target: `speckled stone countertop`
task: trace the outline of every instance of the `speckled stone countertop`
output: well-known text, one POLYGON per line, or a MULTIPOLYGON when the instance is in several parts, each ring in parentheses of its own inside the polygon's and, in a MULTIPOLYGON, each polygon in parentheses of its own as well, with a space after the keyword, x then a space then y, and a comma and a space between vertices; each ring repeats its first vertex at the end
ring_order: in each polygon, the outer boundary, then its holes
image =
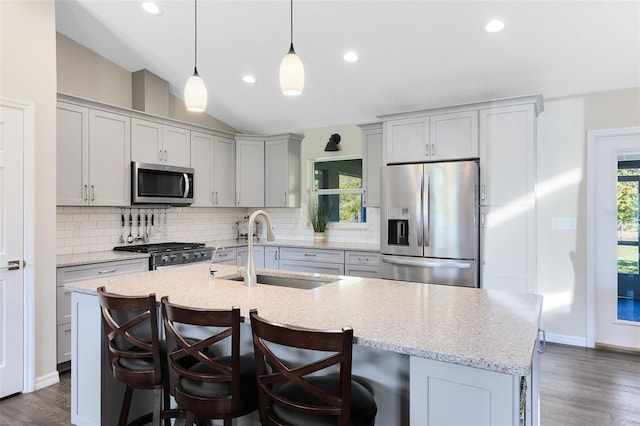
POLYGON ((97 252, 65 255, 58 255, 56 258, 56 266, 58 267, 75 266, 89 264, 109 262, 143 258, 149 258, 149 253, 136 253, 113 251, 100 251, 102 252, 97 252))
MULTIPOLYGON (((283 247, 315 248, 320 249, 348 250, 353 251, 360 251, 377 252, 381 251, 378 244, 347 242, 332 242, 328 241, 320 242, 316 242, 309 240, 276 240, 272 242, 268 242, 266 239, 262 239, 253 243, 257 246, 263 245, 283 247)), ((232 240, 226 240, 210 241, 206 243, 209 246, 214 247, 219 246, 227 248, 228 247, 243 247, 248 245, 248 242, 243 240, 238 241, 234 239, 232 240)))
MULTIPOLYGON (((234 266, 215 265, 217 279, 208 280, 208 264, 196 264, 189 266, 76 282, 65 285, 66 289, 94 295, 97 287, 104 285, 108 291, 128 295, 155 293, 159 298, 167 294, 171 301, 188 306, 207 308, 228 308, 239 305, 243 316, 248 317, 250 309, 257 308, 260 315, 271 320, 310 328, 333 329, 350 326, 354 329, 354 343, 361 345, 399 353, 514 375, 528 375, 538 333, 542 300, 541 296, 447 286, 353 277, 333 277, 335 281, 312 290, 304 290, 268 285, 245 286, 240 282, 222 279, 238 272, 234 266)), ((269 274, 285 276, 325 276, 287 271, 269 270, 269 274)))

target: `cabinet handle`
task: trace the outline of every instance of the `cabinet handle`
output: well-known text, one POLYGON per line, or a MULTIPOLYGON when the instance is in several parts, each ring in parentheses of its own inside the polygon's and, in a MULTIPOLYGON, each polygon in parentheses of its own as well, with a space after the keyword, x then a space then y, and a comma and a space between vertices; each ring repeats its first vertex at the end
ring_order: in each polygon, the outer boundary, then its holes
POLYGON ((95 186, 93 185, 91 185, 91 201, 94 201, 95 199, 95 186))
POLYGON ((358 260, 361 261, 368 261, 369 259, 365 257, 366 258, 358 257, 358 260))
POLYGON ((98 272, 99 276, 101 274, 108 274, 115 273, 117 269, 113 268, 115 269, 103 270, 98 272))
POLYGON ((366 189, 364 190, 363 191, 364 204, 367 204, 368 202, 368 198, 367 191, 366 189))
POLYGON ((83 187, 83 200, 86 201, 88 200, 88 187, 89 186, 85 185, 83 187))
POLYGON ((241 193, 237 192, 236 197, 236 204, 239 205, 240 205, 240 194, 241 193))
POLYGON ((283 199, 283 205, 286 206, 287 204, 287 192, 284 192, 283 199))
POLYGON ((278 250, 274 251, 274 260, 277 261, 278 259, 278 251, 276 251, 278 250))
POLYGON ((426 144, 425 147, 424 155, 425 157, 429 157, 429 144, 426 144))
POLYGON ((436 146, 435 144, 431 144, 431 155, 434 156, 436 155, 436 146))
POLYGON ((215 195, 215 205, 218 205, 218 193, 216 190, 215 195))
POLYGON ((480 216, 480 224, 481 228, 484 228, 485 226, 485 213, 482 213, 480 216))
POLYGON ((228 253, 222 253, 217 256, 219 257, 228 257, 228 253))
POLYGON ((164 151, 160 150, 158 152, 158 160, 161 161, 162 161, 163 157, 163 152, 164 151))
POLYGON ((316 254, 313 254, 305 253, 304 256, 311 257, 316 257, 316 254))
POLYGON ((482 184, 480 187, 480 194, 481 200, 485 201, 485 184, 482 184))
POLYGON ((168 153, 165 149, 164 154, 164 160, 165 162, 168 161, 168 153))

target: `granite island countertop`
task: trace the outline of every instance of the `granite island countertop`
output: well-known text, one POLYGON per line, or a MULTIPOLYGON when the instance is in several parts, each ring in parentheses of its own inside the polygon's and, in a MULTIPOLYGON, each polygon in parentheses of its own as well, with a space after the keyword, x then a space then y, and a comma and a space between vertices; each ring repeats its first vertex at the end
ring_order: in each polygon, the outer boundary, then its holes
MULTIPOLYGON (((97 287, 104 285, 108 291, 128 295, 155 293, 158 298, 167 294, 172 302, 194 307, 226 309, 238 305, 243 316, 248 317, 250 309, 257 308, 260 315, 271 320, 310 328, 333 329, 350 326, 354 329, 354 343, 393 352, 513 375, 524 376, 530 374, 532 356, 538 335, 542 296, 478 289, 366 278, 334 276, 335 281, 312 290, 304 290, 268 285, 245 286, 240 282, 222 279, 237 273, 235 266, 215 265, 217 279, 209 280, 207 263, 179 267, 71 283, 64 287, 75 292, 95 294, 97 287)), ((297 274, 301 276, 318 275, 288 271, 268 270, 270 274, 288 276, 297 274)))

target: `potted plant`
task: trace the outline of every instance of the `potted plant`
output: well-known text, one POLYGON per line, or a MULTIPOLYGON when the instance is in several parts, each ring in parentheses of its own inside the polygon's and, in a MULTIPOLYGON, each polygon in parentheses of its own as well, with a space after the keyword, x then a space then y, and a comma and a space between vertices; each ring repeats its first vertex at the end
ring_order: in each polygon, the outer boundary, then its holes
POLYGON ((314 241, 325 241, 325 232, 329 218, 329 212, 326 206, 315 201, 315 202, 309 205, 309 216, 314 232, 314 241))

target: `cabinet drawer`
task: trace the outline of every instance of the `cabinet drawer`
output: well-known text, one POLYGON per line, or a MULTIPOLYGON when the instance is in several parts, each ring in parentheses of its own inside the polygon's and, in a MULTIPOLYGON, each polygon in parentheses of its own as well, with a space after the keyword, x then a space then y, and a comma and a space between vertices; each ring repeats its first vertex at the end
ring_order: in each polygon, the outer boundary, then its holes
POLYGON ((234 247, 230 248, 218 249, 213 258, 213 263, 222 263, 236 265, 237 249, 234 247))
POLYGON ((67 290, 63 287, 56 287, 56 310, 57 314, 56 323, 58 325, 66 324, 71 322, 71 291, 67 290))
POLYGON ((294 260, 310 262, 320 262, 339 263, 344 264, 344 251, 340 250, 307 249, 298 248, 280 247, 280 255, 281 269, 282 267, 282 261, 287 260, 294 260))
POLYGON ((292 271, 324 274, 335 275, 344 275, 344 264, 322 262, 290 260, 281 260, 279 261, 280 270, 287 270, 292 271))
POLYGON ((70 282, 123 274, 148 271, 149 263, 148 257, 126 261, 107 262, 96 264, 84 265, 68 267, 62 267, 57 269, 57 278, 56 280, 57 286, 62 286, 66 283, 70 282))
POLYGON ((356 265, 345 265, 345 275, 349 276, 369 278, 380 278, 380 268, 376 266, 356 265))
POLYGON ((72 360, 71 359, 71 330, 72 326, 70 322, 68 324, 57 325, 57 364, 72 360))
POLYGON ((380 266, 380 254, 373 252, 350 251, 345 251, 345 263, 355 265, 365 265, 380 266))

